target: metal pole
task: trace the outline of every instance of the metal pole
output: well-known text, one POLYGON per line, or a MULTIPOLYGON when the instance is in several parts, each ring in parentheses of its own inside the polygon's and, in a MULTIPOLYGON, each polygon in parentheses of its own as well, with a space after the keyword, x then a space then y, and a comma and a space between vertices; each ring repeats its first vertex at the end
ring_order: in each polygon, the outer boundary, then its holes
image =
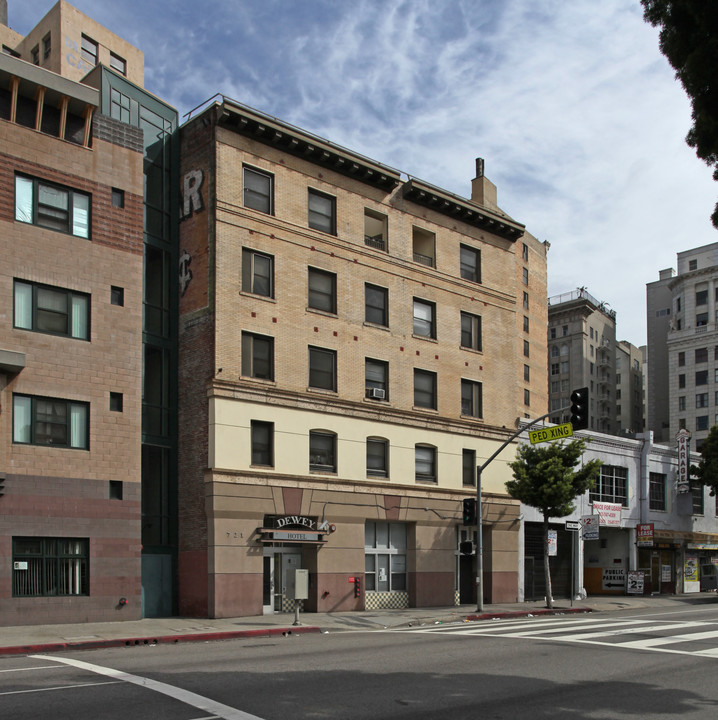
POLYGON ((476 497, 477 513, 477 569, 476 580, 477 602, 477 611, 482 612, 484 608, 482 583, 483 577, 483 549, 482 526, 482 474, 483 466, 478 466, 476 474, 476 497))

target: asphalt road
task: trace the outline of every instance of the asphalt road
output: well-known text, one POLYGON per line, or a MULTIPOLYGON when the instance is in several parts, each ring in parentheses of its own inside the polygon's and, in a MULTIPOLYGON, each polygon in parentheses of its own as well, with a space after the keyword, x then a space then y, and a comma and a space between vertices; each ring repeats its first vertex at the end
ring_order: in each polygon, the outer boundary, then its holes
POLYGON ((647 718, 715 719, 718 715, 718 610, 712 606, 686 610, 626 612, 433 626, 406 630, 332 633, 179 645, 164 645, 0 658, 0 717, 4 720, 165 720, 206 720, 214 717, 229 720, 381 719, 385 718, 446 719, 566 718, 600 720, 647 718))

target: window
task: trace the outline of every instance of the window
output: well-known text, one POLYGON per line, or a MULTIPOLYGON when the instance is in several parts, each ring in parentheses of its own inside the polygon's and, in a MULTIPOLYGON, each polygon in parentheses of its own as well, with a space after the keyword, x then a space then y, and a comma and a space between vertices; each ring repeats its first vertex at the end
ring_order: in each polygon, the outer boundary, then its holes
POLYGON ((462 486, 476 486, 476 472, 477 468, 476 457, 476 451, 468 449, 462 449, 462 486))
POLYGON ((556 329, 557 328, 554 327, 550 328, 550 339, 556 339, 557 335, 556 334, 556 329))
POLYGON ((12 590, 14 597, 65 596, 89 595, 89 539, 38 537, 13 537, 12 542, 13 561, 12 590))
POLYGON ((115 412, 123 412, 123 393, 117 392, 109 392, 109 407, 110 411, 115 412))
POLYGON ((244 206, 267 214, 273 214, 273 175, 251 168, 245 166, 243 169, 243 202, 244 206))
POLYGON ((560 373, 560 364, 558 363, 551 363, 550 367, 550 371, 551 375, 559 375, 560 373))
POLYGON ((704 487, 703 483, 693 482, 691 483, 692 503, 692 515, 704 515, 704 487))
POLYGON ((388 289, 367 283, 365 285, 365 322, 375 324, 384 327, 388 327, 388 289))
POLYGON ((698 313, 696 316, 696 327, 706 326, 708 323, 708 313, 698 313))
POLYGON ((123 189, 112 188, 111 195, 111 202, 113 207, 124 208, 125 204, 125 194, 123 189))
POLYGON ((90 38, 82 34, 81 39, 81 58, 87 63, 93 66, 97 64, 98 50, 98 44, 90 38))
POLYGON ((696 290, 695 296, 696 298, 696 306, 706 305, 708 300, 708 289, 702 289, 700 290, 696 290))
POLYGON ((524 285, 528 285, 529 283, 529 273, 528 268, 523 267, 522 272, 522 281, 524 285))
POLYGON ((555 345, 551 347, 551 356, 552 358, 561 356, 560 355, 560 351, 558 346, 556 345, 555 345))
POLYGON ((678 377, 678 387, 681 389, 686 387, 686 383, 685 374, 679 374, 678 377))
POLYGON ((415 226, 412 226, 412 239, 413 261, 431 267, 435 267, 435 233, 415 226))
POLYGON ((525 364, 524 367, 524 371, 523 375, 524 377, 524 381, 529 382, 530 380, 530 366, 525 364))
POLYGON ((111 286, 111 292, 110 299, 111 305, 120 306, 120 307, 124 306, 124 288, 116 286, 111 286))
POLYGON ((42 41, 43 49, 43 59, 49 58, 51 51, 51 33, 47 33, 44 37, 42 41))
POLYGON ((706 385, 708 382, 708 372, 709 371, 705 370, 695 372, 695 382, 696 386, 706 385))
POLYGON ((130 119, 131 105, 129 96, 123 94, 112 87, 110 95, 110 102, 111 118, 130 124, 130 119))
POLYGON ((39 65, 40 57, 39 45, 35 45, 31 50, 31 56, 33 64, 38 65, 39 65))
POLYGON ((17 175, 16 179, 15 220, 71 234, 80 237, 89 238, 90 222, 90 195, 57 185, 47 183, 39 180, 17 175))
POLYGON ((695 348, 695 363, 704 363, 708 361, 708 348, 695 348))
POLYGON ((482 418, 482 384, 479 382, 463 379, 461 381, 461 414, 468 417, 482 418))
POLYGON ((308 307, 329 313, 336 314, 336 274, 310 267, 308 270, 308 307))
POLYGON ((561 374, 568 374, 569 372, 569 362, 567 361, 562 361, 560 364, 560 368, 561 374))
POLYGON ((529 317, 524 315, 523 320, 523 331, 526 333, 530 332, 529 331, 529 317))
POLYGON ((697 269, 697 259, 691 259, 693 260, 689 260, 689 271, 693 271, 697 269))
POLYGON ((336 391, 336 351, 309 346, 309 387, 322 389, 336 391))
POLYGON ((696 408, 704 408, 709 406, 709 393, 700 393, 696 395, 696 408))
POLYGON ((265 254, 246 248, 242 249, 242 291, 267 297, 273 297, 273 256, 265 254))
POLYGON ((530 390, 528 389, 524 389, 524 403, 526 406, 530 406, 530 390))
POLYGON ((562 336, 568 336, 568 325, 563 325, 562 328, 562 336))
POLYGON ((530 356, 530 344, 528 340, 524 340, 523 343, 523 354, 526 358, 530 356))
POLYGON ((709 415, 696 416, 696 431, 705 431, 709 429, 709 415))
POLYGON ((682 351, 678 353, 678 366, 683 367, 681 366, 685 366, 685 352, 682 351))
POLYGON ((14 285, 14 327, 22 329, 86 340, 90 340, 90 296, 85 294, 59 288, 15 280, 14 285))
POLYGON ((436 483, 437 479, 436 468, 436 447, 428 445, 418 444, 415 447, 415 478, 417 482, 429 482, 436 483))
POLYGON ((379 250, 388 251, 387 238, 388 217, 385 215, 365 207, 364 214, 364 239, 365 245, 379 250))
POLYGON ((437 378, 436 373, 429 371, 414 369, 414 406, 436 410, 437 408, 437 397, 436 392, 437 378))
POLYGON ((405 525, 399 523, 377 522, 367 522, 365 526, 365 589, 369 592, 405 592, 407 588, 407 565, 406 561, 407 543, 407 529, 405 525))
POLYGON ((365 358, 365 393, 366 397, 378 400, 388 400, 388 375, 389 367, 387 362, 383 361, 365 358))
POLYGON ((590 492, 590 502, 596 501, 615 503, 627 506, 628 471, 627 468, 608 465, 602 465, 600 469, 600 477, 598 482, 590 492))
POLYGON ((478 351, 482 351, 481 317, 479 316, 464 312, 461 312, 461 345, 462 347, 478 351))
POLYGON ((529 254, 528 245, 524 243, 522 246, 522 259, 527 262, 529 258, 529 254))
POLYGON ((310 228, 334 235, 336 234, 336 198, 317 191, 312 189, 308 189, 308 224, 310 228))
POLYGON ((524 309, 528 310, 529 308, 529 295, 528 293, 524 291, 523 294, 523 299, 522 304, 524 309))
POLYGON ((242 332, 242 339, 241 374, 246 377, 267 380, 273 380, 273 356, 274 338, 247 332, 242 332))
POLYGON ((686 409, 686 397, 684 396, 679 396, 678 399, 678 410, 681 411, 685 411, 686 409))
POLYGON ((460 249, 460 272, 461 278, 477 283, 481 282, 480 250, 461 244, 460 249))
POLYGON ((318 431, 310 431, 309 436, 309 454, 310 452, 309 467, 310 471, 335 473, 337 468, 336 461, 336 435, 330 432, 318 431))
POLYGON ((109 481, 108 496, 110 500, 123 500, 123 481, 111 480, 109 481))
POLYGON ((649 504, 650 510, 666 511, 666 474, 651 472, 649 475, 649 504))
POLYGON ((274 467, 274 423, 254 420, 251 420, 251 464, 254 466, 274 467))
POLYGON ((388 443, 385 439, 379 438, 367 438, 366 445, 366 471, 367 477, 388 477, 388 443))
POLYGON ((435 304, 432 302, 421 300, 414 298, 413 305, 413 333, 417 336, 436 339, 435 314, 435 304))
POLYGON ((126 75, 127 69, 126 60, 112 52, 110 52, 110 67, 118 72, 123 75, 126 75))
POLYGON ((13 442, 20 444, 47 445, 66 448, 89 449, 89 403, 78 402, 53 398, 13 394, 13 442))

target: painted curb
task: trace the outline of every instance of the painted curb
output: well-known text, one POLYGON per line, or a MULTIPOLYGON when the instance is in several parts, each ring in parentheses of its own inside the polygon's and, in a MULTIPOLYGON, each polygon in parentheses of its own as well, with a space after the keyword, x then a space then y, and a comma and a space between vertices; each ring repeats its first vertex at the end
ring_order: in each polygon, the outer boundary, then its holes
POLYGON ((298 634, 318 633, 322 631, 317 626, 299 626, 297 627, 227 631, 132 638, 124 638, 93 640, 72 642, 58 642, 38 643, 14 646, 0 647, 0 655, 15 655, 76 650, 101 649, 119 647, 134 647, 164 644, 177 644, 183 642, 209 642, 241 638, 281 636, 287 637, 298 634))

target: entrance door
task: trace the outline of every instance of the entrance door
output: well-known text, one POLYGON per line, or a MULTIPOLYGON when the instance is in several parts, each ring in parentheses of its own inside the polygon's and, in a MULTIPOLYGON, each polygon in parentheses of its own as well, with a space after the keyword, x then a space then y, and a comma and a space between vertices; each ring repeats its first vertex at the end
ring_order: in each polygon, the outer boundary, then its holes
POLYGON ((274 571, 275 561, 274 553, 263 556, 263 614, 273 614, 274 609, 275 569, 274 571))

